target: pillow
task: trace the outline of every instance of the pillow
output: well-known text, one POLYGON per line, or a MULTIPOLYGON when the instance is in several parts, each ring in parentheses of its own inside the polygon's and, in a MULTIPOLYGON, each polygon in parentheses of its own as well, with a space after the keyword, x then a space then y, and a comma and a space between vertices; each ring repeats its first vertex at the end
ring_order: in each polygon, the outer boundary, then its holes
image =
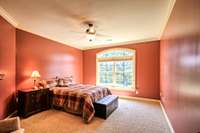
POLYGON ((65 87, 66 85, 69 86, 67 85, 72 84, 72 79, 70 78, 67 78, 63 79, 63 80, 65 87))
POLYGON ((41 80, 40 82, 39 80, 38 87, 41 88, 49 88, 49 84, 48 86, 47 81, 43 80, 41 80))
POLYGON ((72 83, 72 76, 68 76, 70 77, 58 78, 57 77, 57 82, 58 82, 57 86, 60 87, 68 87, 68 85, 72 83))
POLYGON ((64 80, 66 82, 72 82, 72 78, 73 80, 72 76, 68 76, 70 77, 65 77, 64 80))
POLYGON ((58 78, 58 82, 57 86, 59 87, 63 87, 64 85, 64 80, 60 78, 59 80, 58 78))
POLYGON ((58 86, 57 85, 57 81, 55 80, 47 80, 46 82, 49 88, 54 87, 58 86))

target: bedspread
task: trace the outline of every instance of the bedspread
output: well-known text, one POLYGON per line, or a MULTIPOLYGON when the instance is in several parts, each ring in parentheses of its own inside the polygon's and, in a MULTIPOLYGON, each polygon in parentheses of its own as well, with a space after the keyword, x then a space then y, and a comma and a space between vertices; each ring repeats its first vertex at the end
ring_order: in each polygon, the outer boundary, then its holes
POLYGON ((110 90, 106 87, 89 85, 75 84, 73 84, 67 87, 55 87, 52 89, 53 93, 53 103, 51 104, 62 107, 66 112, 69 112, 82 115, 84 122, 89 123, 92 119, 94 117, 95 111, 93 104, 96 101, 108 95, 112 95, 111 94, 110 90))

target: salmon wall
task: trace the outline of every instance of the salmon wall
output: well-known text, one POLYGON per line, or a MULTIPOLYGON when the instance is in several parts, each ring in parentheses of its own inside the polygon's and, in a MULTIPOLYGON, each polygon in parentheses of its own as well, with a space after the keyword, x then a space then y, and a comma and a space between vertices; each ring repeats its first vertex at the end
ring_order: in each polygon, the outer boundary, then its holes
POLYGON ((5 78, 4 80, 0 80, 0 119, 2 119, 6 117, 7 115, 13 111, 15 106, 14 97, 15 96, 14 94, 16 90, 15 87, 15 69, 16 57, 15 53, 16 49, 15 40, 15 28, 6 21, 0 16, 0 73, 3 74, 1 73, 5 74, 5 78))
POLYGON ((167 25, 165 31, 161 40, 160 61, 160 77, 161 99, 169 118, 176 133, 195 133, 200 132, 200 0, 176 0, 176 3, 167 25))
POLYGON ((30 33, 18 29, 16 30, 17 40, 16 39, 17 47, 17 89, 25 89, 29 88, 33 86, 33 81, 30 77, 33 70, 38 70, 40 73, 42 79, 46 79, 51 78, 58 76, 65 76, 72 75, 75 82, 82 83, 82 51, 72 47, 44 38, 30 33))
MULTIPOLYGON (((160 42, 158 41, 152 41, 154 42, 149 42, 134 44, 125 45, 121 46, 116 46, 118 47, 134 49, 136 50, 136 87, 138 88, 139 94, 136 95, 135 92, 131 91, 111 91, 115 94, 126 96, 135 96, 149 98, 153 98, 158 99, 160 98, 159 87, 159 56, 160 42)), ((96 54, 101 51, 111 48, 117 48, 115 47, 106 47, 108 48, 104 48, 92 49, 83 51, 83 82, 86 84, 96 84, 96 54)))

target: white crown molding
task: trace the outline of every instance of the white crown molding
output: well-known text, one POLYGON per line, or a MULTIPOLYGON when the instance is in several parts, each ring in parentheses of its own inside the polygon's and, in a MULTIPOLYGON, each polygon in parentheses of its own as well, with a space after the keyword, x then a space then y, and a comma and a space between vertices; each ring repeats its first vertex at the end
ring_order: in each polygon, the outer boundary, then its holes
POLYGON ((165 17, 160 31, 159 38, 160 40, 163 34, 167 24, 169 20, 171 14, 174 6, 176 2, 176 0, 170 0, 168 8, 168 11, 165 17))
POLYGON ((6 20, 12 25, 17 28, 18 24, 18 23, 13 17, 12 18, 10 14, 9 16, 9 13, 4 9, 0 6, 0 16, 1 16, 6 20))

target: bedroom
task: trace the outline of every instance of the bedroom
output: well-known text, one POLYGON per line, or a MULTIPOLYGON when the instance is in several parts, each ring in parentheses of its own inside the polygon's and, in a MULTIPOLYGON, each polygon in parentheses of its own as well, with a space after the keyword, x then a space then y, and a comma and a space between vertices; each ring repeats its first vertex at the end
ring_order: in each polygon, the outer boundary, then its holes
POLYGON ((17 2, 10 0, 0 0, 0 110, 0 132, 2 132, 2 123, 11 117, 20 116, 20 122, 21 127, 19 132, 35 133, 36 132, 46 133, 57 132, 61 133, 72 132, 127 132, 144 133, 148 132, 157 133, 165 132, 186 133, 196 133, 200 132, 200 118, 199 111, 200 107, 199 103, 200 97, 199 81, 200 71, 200 25, 200 0, 165 0, 167 1, 158 0, 154 1, 138 0, 111 0, 107 1, 89 0, 84 1, 78 0, 73 1, 67 0, 34 0, 20 0, 17 2), (51 107, 56 101, 55 94, 49 96, 49 86, 44 87, 43 80, 47 80, 55 80, 57 85, 59 80, 62 86, 65 80, 72 80, 67 89, 62 89, 68 91, 83 87, 79 84, 89 85, 97 90, 93 94, 93 88, 89 94, 93 96, 93 100, 97 102, 109 95, 111 90, 112 96, 118 96, 114 101, 119 106, 105 119, 95 116, 94 113, 100 110, 93 107, 93 102, 90 104, 92 108, 91 118, 86 123, 81 116, 72 114, 69 110, 62 110, 51 107), (20 90, 26 94, 30 92, 36 92, 41 93, 36 97, 28 100, 38 102, 33 106, 46 106, 46 103, 38 101, 38 97, 44 97, 47 91, 49 100, 48 107, 41 111, 37 111, 24 119, 20 114, 21 106, 26 100, 20 98, 20 90), (107 93, 101 88, 103 85, 108 89, 107 93), (38 85, 46 89, 37 89, 38 85))

